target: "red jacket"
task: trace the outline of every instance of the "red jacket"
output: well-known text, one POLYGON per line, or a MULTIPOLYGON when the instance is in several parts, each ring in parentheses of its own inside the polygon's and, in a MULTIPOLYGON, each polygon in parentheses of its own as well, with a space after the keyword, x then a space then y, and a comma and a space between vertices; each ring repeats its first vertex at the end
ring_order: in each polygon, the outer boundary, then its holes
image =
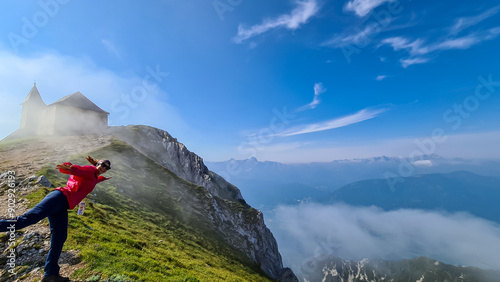
MULTIPOLYGON (((94 166, 84 166, 74 165, 71 169, 67 170, 63 169, 58 169, 62 173, 69 174, 71 175, 67 183, 66 187, 59 187, 54 189, 61 191, 68 198, 69 209, 72 209, 78 205, 94 188, 96 184, 108 179, 108 178, 102 176, 98 176, 98 169, 94 166)), ((64 165, 72 166, 72 164, 68 162, 64 163, 64 165)))

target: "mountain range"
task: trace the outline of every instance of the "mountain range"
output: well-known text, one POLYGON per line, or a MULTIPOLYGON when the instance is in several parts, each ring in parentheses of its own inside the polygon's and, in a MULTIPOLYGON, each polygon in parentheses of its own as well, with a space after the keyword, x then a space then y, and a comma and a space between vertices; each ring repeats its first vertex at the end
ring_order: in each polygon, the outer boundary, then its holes
POLYGON ((398 182, 392 187, 388 185, 386 179, 376 179, 359 181, 344 186, 335 191, 328 196, 321 199, 316 199, 317 202, 328 204, 335 203, 343 203, 355 206, 375 206, 387 210, 407 209, 440 210, 448 212, 466 212, 479 217, 500 223, 500 211, 498 207, 498 199, 500 199, 500 178, 482 176, 466 171, 457 171, 443 174, 425 174, 404 178, 404 181, 398 182))
POLYGON ((222 162, 206 162, 207 166, 215 172, 221 175, 240 188, 248 203, 262 210, 269 210, 280 204, 295 204, 305 201, 318 201, 322 202, 331 197, 333 192, 342 187, 359 181, 375 179, 384 180, 390 185, 396 184, 408 177, 426 174, 449 173, 456 171, 466 171, 487 177, 495 177, 500 175, 500 161, 492 160, 480 160, 448 159, 435 155, 420 156, 417 161, 408 158, 388 157, 384 156, 364 159, 338 160, 330 162, 314 163, 286 164, 266 161, 261 162, 254 158, 243 160, 230 160, 222 162))

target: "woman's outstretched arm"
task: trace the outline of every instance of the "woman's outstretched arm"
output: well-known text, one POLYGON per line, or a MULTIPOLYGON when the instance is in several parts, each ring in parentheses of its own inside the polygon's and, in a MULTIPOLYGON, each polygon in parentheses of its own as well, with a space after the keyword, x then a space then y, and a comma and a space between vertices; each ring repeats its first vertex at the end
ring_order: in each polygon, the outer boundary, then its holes
POLYGON ((56 168, 62 173, 73 175, 81 177, 85 177, 89 176, 90 171, 81 167, 82 166, 72 164, 69 162, 65 162, 65 163, 58 165, 56 165, 56 168))

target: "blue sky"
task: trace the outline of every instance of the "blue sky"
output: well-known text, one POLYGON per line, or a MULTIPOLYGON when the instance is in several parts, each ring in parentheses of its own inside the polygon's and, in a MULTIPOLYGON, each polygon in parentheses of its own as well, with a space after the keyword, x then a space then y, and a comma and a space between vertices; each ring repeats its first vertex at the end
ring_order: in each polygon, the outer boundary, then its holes
POLYGON ((67 0, 2 1, 0 16, 0 99, 0 139, 19 128, 22 102, 35 81, 44 101, 49 104, 78 90, 110 114, 109 125, 146 124, 166 130, 198 155, 210 161, 256 157, 260 160, 291 162, 325 161, 386 155, 407 157, 422 153, 434 153, 447 157, 484 158, 500 158, 500 54, 500 1, 417 1, 355 0, 334 1, 316 0, 284 1, 234 0, 184 1, 89 1, 67 0))

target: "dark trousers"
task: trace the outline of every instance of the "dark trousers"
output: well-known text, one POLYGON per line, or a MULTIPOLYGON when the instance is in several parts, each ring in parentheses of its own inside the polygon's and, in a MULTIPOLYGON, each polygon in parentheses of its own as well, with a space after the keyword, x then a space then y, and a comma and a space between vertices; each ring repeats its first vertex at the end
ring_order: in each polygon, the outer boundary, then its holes
POLYGON ((0 232, 10 231, 12 228, 7 228, 13 225, 15 230, 19 230, 30 225, 34 224, 47 217, 48 217, 51 234, 51 240, 50 249, 47 256, 45 267, 45 274, 46 276, 59 274, 59 269, 58 260, 62 251, 63 246, 67 238, 68 222, 68 214, 67 210, 69 207, 67 197, 60 191, 54 190, 45 197, 45 198, 29 211, 15 219, 5 220, 0 220, 0 232))

